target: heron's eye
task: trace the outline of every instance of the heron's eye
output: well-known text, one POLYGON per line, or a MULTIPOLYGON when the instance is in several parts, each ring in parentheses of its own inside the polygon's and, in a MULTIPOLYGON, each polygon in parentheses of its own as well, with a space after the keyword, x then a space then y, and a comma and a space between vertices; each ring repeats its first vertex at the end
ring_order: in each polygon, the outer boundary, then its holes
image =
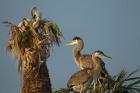
POLYGON ((100 55, 97 51, 94 55, 97 57, 101 56, 100 55))
POLYGON ((78 42, 78 40, 74 40, 74 44, 77 44, 78 42))

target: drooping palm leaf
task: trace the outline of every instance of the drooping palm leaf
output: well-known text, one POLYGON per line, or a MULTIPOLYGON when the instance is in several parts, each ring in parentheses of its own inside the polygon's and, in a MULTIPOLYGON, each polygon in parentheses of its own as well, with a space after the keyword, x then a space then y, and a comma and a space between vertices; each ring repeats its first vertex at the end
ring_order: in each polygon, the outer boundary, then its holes
POLYGON ((50 42, 52 42, 58 45, 59 46, 61 42, 60 38, 63 37, 62 33, 59 28, 57 24, 54 22, 50 20, 41 20, 40 22, 40 26, 43 31, 45 34, 45 36, 49 36, 50 40, 50 42))
POLYGON ((20 61, 23 57, 23 51, 21 47, 23 45, 20 45, 21 39, 21 32, 20 32, 18 27, 12 23, 8 21, 6 21, 2 22, 8 26, 10 26, 11 30, 10 39, 9 37, 8 43, 6 49, 7 51, 13 53, 16 57, 18 61, 17 63, 18 65, 17 64, 18 68, 18 72, 20 72, 22 68, 22 63, 20 61))
POLYGON ((124 81, 126 82, 128 81, 139 80, 140 78, 140 77, 134 77, 130 78, 126 78, 124 81))
POLYGON ((132 88, 136 86, 134 85, 140 84, 140 80, 138 80, 134 82, 129 84, 127 87, 128 88, 132 88))
POLYGON ((116 81, 120 82, 118 81, 123 81, 125 78, 127 74, 126 70, 122 70, 119 74, 116 80, 116 81))
POLYGON ((133 71, 127 75, 126 79, 130 78, 130 77, 139 71, 140 71, 140 69, 137 69, 133 71))
POLYGON ((140 89, 138 88, 127 88, 130 92, 131 93, 139 93, 140 91, 140 89))

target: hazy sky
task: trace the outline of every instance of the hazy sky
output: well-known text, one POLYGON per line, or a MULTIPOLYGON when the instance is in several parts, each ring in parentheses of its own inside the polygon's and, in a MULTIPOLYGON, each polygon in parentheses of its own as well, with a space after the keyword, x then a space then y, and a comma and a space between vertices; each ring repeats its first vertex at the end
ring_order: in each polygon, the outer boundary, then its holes
MULTIPOLYGON (((125 68, 129 71, 136 70, 134 69, 140 68, 140 60, 139 62, 140 56, 140 0, 1 0, 0 5, 0 22, 7 20, 11 21, 16 24, 20 23, 21 18, 26 17, 31 18, 30 13, 30 8, 36 5, 43 14, 43 18, 51 19, 58 23, 59 26, 65 37, 65 40, 62 40, 62 44, 60 48, 58 47, 53 48, 51 56, 48 60, 47 64, 49 69, 52 85, 53 89, 54 88, 66 87, 66 83, 69 78, 72 74, 80 69, 76 66, 72 57, 72 51, 73 47, 65 47, 66 42, 70 41, 75 35, 81 36, 84 40, 85 44, 85 48, 82 52, 83 54, 91 52, 95 50, 101 50, 105 53, 109 55, 113 58, 112 62, 108 62, 106 59, 106 67, 112 76, 117 73, 122 69, 125 68)), ((8 33, 9 29, 2 24, 0 24, 0 93, 19 93, 19 81, 17 77, 16 66, 15 59, 7 54, 4 48, 8 37, 8 33)))

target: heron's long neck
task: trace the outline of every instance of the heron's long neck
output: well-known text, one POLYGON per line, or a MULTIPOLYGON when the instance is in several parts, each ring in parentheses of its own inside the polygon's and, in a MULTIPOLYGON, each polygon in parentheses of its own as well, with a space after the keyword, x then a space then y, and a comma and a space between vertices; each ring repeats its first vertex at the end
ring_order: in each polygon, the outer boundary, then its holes
MULTIPOLYGON (((77 46, 73 49, 73 54, 75 61, 76 62, 79 62, 79 58, 81 55, 80 51, 82 50, 84 45, 83 41, 79 42, 77 46)), ((75 63, 77 64, 79 63, 77 63, 75 63)))
POLYGON ((93 77, 94 78, 100 75, 100 73, 102 70, 101 61, 100 63, 101 59, 97 57, 93 57, 92 60, 93 60, 94 68, 92 69, 93 77))

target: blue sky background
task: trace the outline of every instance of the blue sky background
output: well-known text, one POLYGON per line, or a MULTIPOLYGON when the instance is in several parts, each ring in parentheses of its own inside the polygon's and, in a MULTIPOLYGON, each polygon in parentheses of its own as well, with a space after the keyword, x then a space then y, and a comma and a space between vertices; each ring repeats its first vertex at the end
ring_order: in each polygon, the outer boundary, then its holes
MULTIPOLYGON (((70 41, 75 35, 81 36, 84 40, 85 44, 85 48, 82 52, 83 54, 91 52, 95 50, 101 50, 105 53, 109 55, 113 58, 112 62, 108 62, 106 59, 106 67, 111 75, 117 74, 121 69, 125 68, 129 71, 136 70, 134 69, 140 68, 140 27, 140 0, 1 0, 0 5, 0 22, 8 20, 16 24, 18 24, 23 17, 31 18, 30 13, 30 8, 33 6, 37 6, 39 10, 43 13, 43 18, 51 19, 57 22, 66 39, 62 40, 62 44, 60 48, 58 47, 54 47, 51 56, 48 60, 47 64, 49 69, 52 85, 54 89, 62 87, 66 87, 66 83, 69 78, 72 74, 80 69, 76 66, 72 57, 72 47, 65 47, 66 42, 70 41)), ((9 29, 4 25, 0 23, 0 93, 18 93, 20 84, 17 75, 15 59, 7 54, 4 47, 5 47, 8 36, 9 29)))

